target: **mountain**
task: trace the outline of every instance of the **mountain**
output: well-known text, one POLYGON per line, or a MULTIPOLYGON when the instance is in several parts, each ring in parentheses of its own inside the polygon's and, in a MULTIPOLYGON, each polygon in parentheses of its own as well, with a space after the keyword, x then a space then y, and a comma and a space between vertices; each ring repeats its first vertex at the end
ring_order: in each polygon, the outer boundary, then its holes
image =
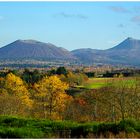
POLYGON ((139 58, 140 52, 140 40, 134 39, 129 37, 122 42, 116 46, 112 48, 104 50, 86 49, 80 49, 72 51, 72 54, 75 56, 79 58, 79 60, 84 61, 84 62, 89 64, 98 63, 113 64, 117 64, 134 65, 140 65, 140 56, 139 58))
POLYGON ((37 59, 54 60, 66 60, 75 59, 69 51, 65 49, 60 47, 56 47, 56 46, 50 43, 45 43, 34 40, 18 40, 5 46, 1 48, 0 49, 0 59, 37 59))
POLYGON ((116 65, 120 64, 125 65, 140 65, 140 40, 134 39, 129 37, 123 41, 119 44, 109 49, 103 50, 92 49, 88 48, 84 49, 79 49, 71 51, 71 52, 63 48, 59 47, 56 46, 50 43, 45 43, 34 40, 18 40, 5 46, 1 48, 0 49, 0 60, 7 60, 8 58, 8 61, 15 60, 32 60, 30 59, 37 60, 47 60, 51 61, 55 60, 56 61, 61 61, 64 65, 63 60, 65 60, 68 62, 72 62, 82 64, 111 64, 116 65))
POLYGON ((72 54, 79 59, 80 62, 83 63, 81 62, 91 64, 101 62, 101 61, 103 57, 101 54, 104 52, 101 50, 92 49, 88 48, 87 49, 85 48, 83 49, 78 49, 71 51, 72 54))
POLYGON ((104 52, 106 56, 107 57, 114 63, 128 64, 135 65, 140 65, 140 56, 139 58, 140 52, 140 40, 134 39, 129 37, 129 38, 126 39, 122 42, 116 46, 107 50, 104 51, 106 52, 104 52))

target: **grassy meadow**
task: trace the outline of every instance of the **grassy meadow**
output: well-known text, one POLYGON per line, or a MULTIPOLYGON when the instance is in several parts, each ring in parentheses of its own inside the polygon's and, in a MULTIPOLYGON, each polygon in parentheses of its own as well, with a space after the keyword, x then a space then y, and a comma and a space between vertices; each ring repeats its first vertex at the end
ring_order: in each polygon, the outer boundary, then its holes
POLYGON ((133 77, 126 77, 122 78, 89 78, 87 82, 86 80, 83 84, 84 85, 78 86, 86 89, 100 89, 100 88, 113 85, 113 84, 117 86, 118 85, 123 83, 124 84, 128 86, 129 87, 131 87, 135 82, 136 84, 136 79, 133 77))

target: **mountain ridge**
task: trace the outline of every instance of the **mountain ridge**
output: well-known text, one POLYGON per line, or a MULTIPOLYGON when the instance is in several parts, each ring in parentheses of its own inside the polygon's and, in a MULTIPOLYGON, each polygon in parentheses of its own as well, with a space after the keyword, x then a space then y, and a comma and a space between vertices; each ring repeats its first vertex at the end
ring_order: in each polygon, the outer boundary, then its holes
POLYGON ((135 65, 140 65, 140 57, 139 59, 140 51, 140 40, 132 38, 133 37, 129 37, 117 45, 111 48, 104 50, 90 49, 92 50, 86 49, 82 49, 73 50, 72 53, 73 55, 78 57, 80 60, 85 62, 86 63, 90 63, 90 64, 94 63, 98 63, 113 64, 123 64, 128 65, 126 64, 135 65), (87 56, 89 57, 84 57, 87 56))
POLYGON ((139 58, 140 52, 140 40, 129 37, 117 45, 111 48, 104 50, 85 48, 77 49, 72 51, 68 51, 67 49, 60 47, 58 47, 50 43, 46 43, 31 39, 26 40, 22 40, 20 39, 13 42, 1 48, 0 49, 0 59, 34 59, 53 60, 59 60, 76 61, 83 64, 91 64, 89 65, 101 63, 102 64, 113 64, 136 65, 140 65, 140 56, 139 58))
POLYGON ((49 59, 72 59, 74 58, 71 53, 67 50, 65 48, 65 50, 54 45, 50 43, 46 43, 34 40, 17 40, 1 48, 0 49, 0 58, 16 59, 21 58, 33 58, 38 59, 36 58, 49 59))

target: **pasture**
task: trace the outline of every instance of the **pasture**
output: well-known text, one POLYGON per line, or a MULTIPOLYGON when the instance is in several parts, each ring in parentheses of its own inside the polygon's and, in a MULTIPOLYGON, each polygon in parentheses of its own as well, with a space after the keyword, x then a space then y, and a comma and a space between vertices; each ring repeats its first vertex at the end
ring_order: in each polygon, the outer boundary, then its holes
POLYGON ((125 85, 129 87, 133 86, 137 81, 135 77, 125 77, 121 78, 89 78, 89 80, 84 82, 82 86, 80 86, 86 89, 98 89, 103 87, 110 86, 113 84, 114 84, 116 85, 114 86, 125 85))

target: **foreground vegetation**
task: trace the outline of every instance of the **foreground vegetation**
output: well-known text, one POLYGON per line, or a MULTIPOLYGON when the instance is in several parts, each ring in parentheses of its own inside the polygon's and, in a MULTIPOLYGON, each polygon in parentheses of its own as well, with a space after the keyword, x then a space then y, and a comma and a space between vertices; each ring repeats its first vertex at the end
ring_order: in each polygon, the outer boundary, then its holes
POLYGON ((0 119, 0 138, 140 138, 140 122, 131 119, 118 122, 114 123, 98 123, 94 122, 88 123, 79 123, 68 121, 56 121, 46 120, 28 119, 15 117, 11 117, 1 116, 0 119))
POLYGON ((111 78, 99 78, 95 77, 89 78, 84 72, 80 71, 75 71, 75 72, 66 70, 63 66, 59 68, 50 70, 45 73, 36 70, 32 71, 27 70, 27 69, 21 72, 17 71, 0 72, 0 138, 83 138, 130 138, 139 138, 140 126, 140 77, 138 76, 125 77, 121 74, 115 75, 111 78), (7 117, 9 116, 18 116, 16 117, 7 117), (31 118, 33 119, 26 119, 31 118))

